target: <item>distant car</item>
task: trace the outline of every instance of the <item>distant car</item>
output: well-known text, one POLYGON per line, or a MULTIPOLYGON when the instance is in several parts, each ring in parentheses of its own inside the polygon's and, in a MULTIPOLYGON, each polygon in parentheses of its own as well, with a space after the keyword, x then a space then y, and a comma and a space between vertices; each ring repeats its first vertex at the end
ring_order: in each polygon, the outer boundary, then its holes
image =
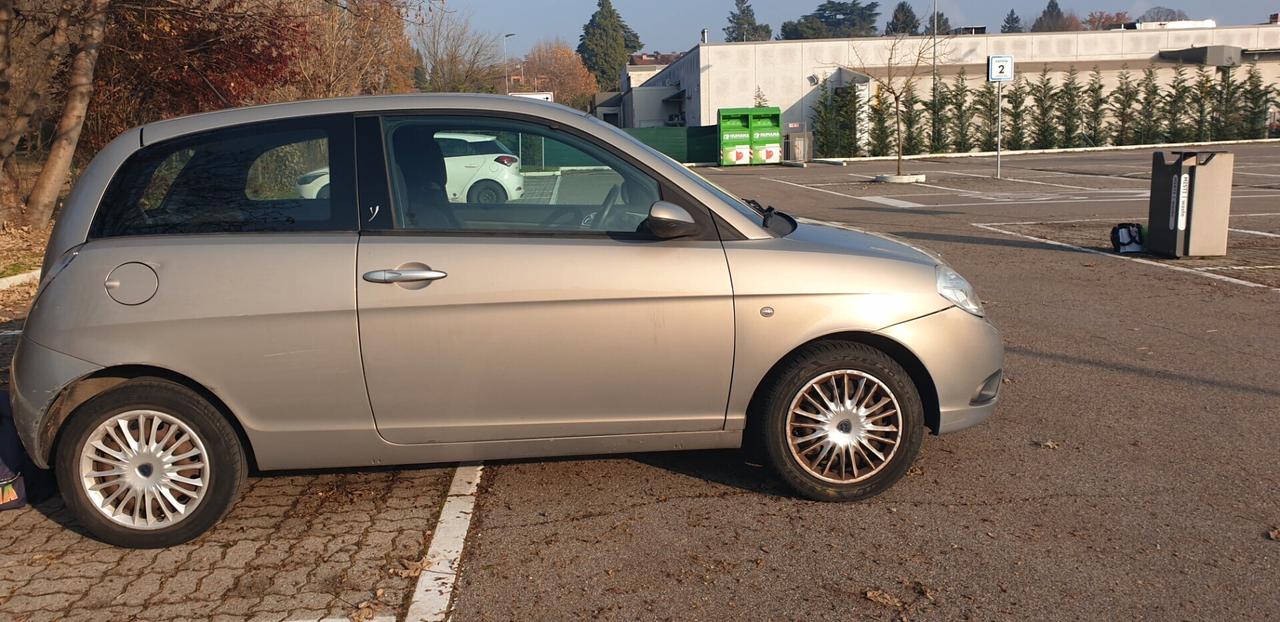
MULTIPOLYGON (((519 158, 494 136, 460 133, 441 132, 434 136, 443 153, 448 175, 447 193, 450 201, 459 202, 494 204, 520 199, 524 192, 524 179, 519 158)), ((328 191, 329 173, 325 167, 299 176, 296 189, 302 198, 316 198, 328 191)))
POLYGON ((43 278, 11 365, 11 403, 17 431, 37 466, 54 468, 65 503, 82 527, 104 541, 131 547, 162 547, 196 538, 231 508, 249 472, 729 447, 758 446, 779 477, 803 497, 852 501, 880 493, 905 475, 928 429, 941 434, 974 425, 994 412, 1001 386, 1003 347, 971 285, 933 253, 845 226, 804 221, 735 197, 612 126, 565 107, 520 98, 473 95, 409 95, 314 101, 232 110, 161 121, 124 133, 94 157, 67 200, 47 248, 43 278), (448 163, 449 141, 465 135, 510 136, 539 148, 544 186, 519 203, 457 203, 447 195, 457 169, 448 163), (323 168, 329 189, 299 198, 297 180, 323 168))

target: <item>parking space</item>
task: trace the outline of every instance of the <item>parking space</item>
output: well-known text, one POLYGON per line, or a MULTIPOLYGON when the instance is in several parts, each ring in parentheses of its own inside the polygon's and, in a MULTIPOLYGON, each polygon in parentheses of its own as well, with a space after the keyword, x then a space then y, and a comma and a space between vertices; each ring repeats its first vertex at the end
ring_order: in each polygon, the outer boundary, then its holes
MULTIPOLYGON (((869 184, 867 177, 892 171, 892 162, 794 168, 699 169, 723 187, 793 214, 892 234, 940 252, 975 283, 1008 348, 1003 404, 990 423, 959 434, 927 439, 922 456, 906 478, 880 497, 857 504, 821 504, 794 499, 749 458, 732 451, 503 463, 488 466, 455 603, 455 619, 812 618, 907 619, 1264 618, 1280 615, 1272 583, 1280 557, 1280 544, 1267 535, 1280 524, 1280 458, 1272 441, 1280 432, 1280 363, 1275 322, 1280 292, 1207 277, 1198 271, 1107 258, 1072 247, 1107 249, 1109 225, 1146 219, 1149 151, 1006 158, 1003 181, 991 180, 995 162, 985 158, 908 161, 907 172, 927 172, 927 186, 869 184), (1095 223, 1069 228, 1073 247, 977 227, 974 223, 1080 220, 1095 223)), ((1236 177, 1233 228, 1269 231, 1280 194, 1265 177, 1236 177)), ((1280 148, 1235 146, 1238 166, 1280 174, 1280 148)), ((1232 232, 1232 257, 1244 257, 1250 236, 1232 232)))
MULTIPOLYGON (((503 462, 486 464, 452 600, 452 619, 1029 619, 1264 619, 1280 617, 1274 579, 1280 571, 1280 543, 1268 534, 1280 527, 1280 423, 1279 292, 1272 261, 1280 236, 1280 146, 1228 146, 1237 156, 1230 255, 1227 260, 1122 260, 1109 257, 1109 226, 1146 219, 1149 151, 1008 157, 999 181, 991 158, 911 160, 905 169, 929 175, 925 185, 874 185, 868 178, 894 169, 891 161, 797 168, 699 169, 719 185, 800 217, 847 223, 937 250, 973 282, 1005 339, 1007 356, 1002 405, 989 423, 958 434, 926 439, 920 459, 903 480, 880 497, 849 505, 797 500, 750 457, 736 450, 503 462)), ((27 510, 0 513, 0 618, 49 619, 256 617, 267 619, 404 616, 454 471, 447 467, 259 476, 225 522, 195 543, 164 551, 118 551, 80 535, 55 500, 27 510)), ((0 328, 19 329, 21 312, 13 306, 0 328)), ((555 192, 559 177, 546 177, 537 192, 555 192)), ((0 355, 6 363, 12 338, 0 337, 0 355)))

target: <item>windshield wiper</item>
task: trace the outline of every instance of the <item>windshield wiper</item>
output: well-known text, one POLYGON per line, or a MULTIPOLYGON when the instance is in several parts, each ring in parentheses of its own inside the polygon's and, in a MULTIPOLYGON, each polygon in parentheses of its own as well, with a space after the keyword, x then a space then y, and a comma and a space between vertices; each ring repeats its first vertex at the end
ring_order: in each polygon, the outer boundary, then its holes
POLYGON ((768 206, 762 213, 762 227, 768 228, 770 222, 773 217, 777 211, 773 206, 768 206))
POLYGON ((765 207, 755 199, 742 199, 743 202, 749 206, 759 213, 763 214, 765 211, 765 207))

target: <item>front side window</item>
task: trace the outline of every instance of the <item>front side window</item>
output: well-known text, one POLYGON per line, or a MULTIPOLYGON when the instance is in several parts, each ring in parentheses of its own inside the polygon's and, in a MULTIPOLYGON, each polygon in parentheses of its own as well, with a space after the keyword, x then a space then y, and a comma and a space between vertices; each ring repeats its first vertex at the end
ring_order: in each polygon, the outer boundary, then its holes
POLYGON ((114 179, 96 215, 92 237, 171 234, 311 231, 348 231, 356 229, 350 146, 350 121, 338 117, 272 123, 214 131, 146 147, 129 159, 114 179))
POLYGON ((394 207, 392 226, 399 230, 451 233, 570 233, 637 234, 653 203, 663 198, 658 181, 603 147, 573 135, 518 120, 476 117, 406 116, 385 118, 382 123, 383 141, 394 207))

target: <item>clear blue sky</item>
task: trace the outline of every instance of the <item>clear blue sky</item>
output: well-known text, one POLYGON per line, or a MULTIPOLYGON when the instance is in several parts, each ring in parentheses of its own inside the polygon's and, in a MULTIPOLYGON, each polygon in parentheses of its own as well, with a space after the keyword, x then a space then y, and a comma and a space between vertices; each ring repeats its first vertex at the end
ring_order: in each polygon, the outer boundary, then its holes
MULTIPOLYGON (((521 55, 538 40, 559 37, 576 46, 582 27, 596 7, 596 0, 446 0, 448 7, 469 13, 476 28, 494 33, 518 33, 508 42, 511 55, 521 55)), ((701 28, 710 28, 713 41, 720 41, 733 0, 612 0, 624 19, 639 33, 648 51, 684 51, 696 44, 701 28)), ((1280 11, 1280 3, 1261 0, 1097 0, 1058 0, 1064 11, 1074 11, 1082 17, 1091 10, 1126 11, 1135 16, 1156 5, 1185 10, 1193 19, 1216 19, 1220 25, 1240 25, 1264 22, 1270 13, 1280 11)), ((996 32, 1009 8, 1014 9, 1028 26, 1043 9, 1048 0, 939 0, 939 7, 954 26, 985 25, 996 32)), ((781 23, 812 11, 821 0, 753 0, 757 20, 772 24, 776 33, 781 23)), ((932 0, 914 0, 913 5, 922 21, 931 10, 932 0)), ((898 0, 880 2, 881 27, 898 0)))

